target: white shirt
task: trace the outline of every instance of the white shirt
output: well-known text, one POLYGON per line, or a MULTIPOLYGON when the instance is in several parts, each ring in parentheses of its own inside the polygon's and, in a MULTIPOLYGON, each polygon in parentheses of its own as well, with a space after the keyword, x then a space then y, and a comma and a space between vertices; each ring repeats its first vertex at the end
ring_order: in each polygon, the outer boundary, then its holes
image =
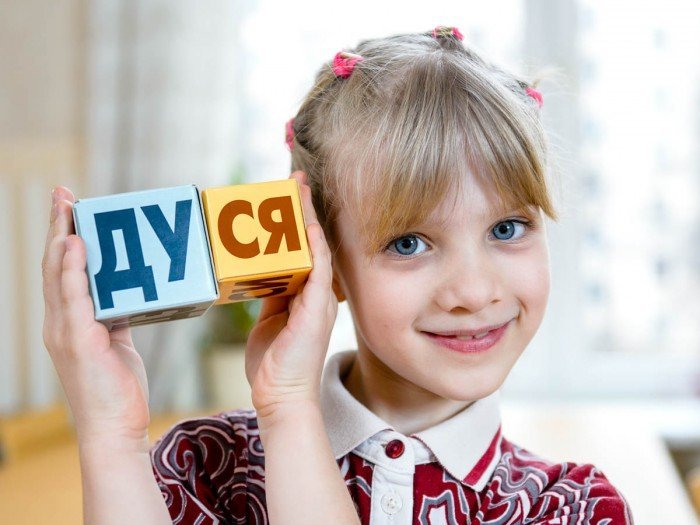
MULTIPOLYGON (((414 474, 416 465, 438 461, 446 471, 478 492, 485 486, 500 458, 500 428, 499 391, 477 401, 446 421, 422 431, 407 436, 397 431, 362 404, 346 389, 341 380, 349 370, 357 352, 350 350, 331 355, 325 365, 321 383, 322 413, 334 455, 337 460, 352 452, 374 465, 371 486, 371 524, 411 524, 413 519, 414 474), (385 446, 394 440, 399 440, 404 446, 401 454, 393 458, 388 455, 385 446)), ((444 520, 434 510, 427 521, 432 524, 447 523, 449 513, 445 513, 444 520)))

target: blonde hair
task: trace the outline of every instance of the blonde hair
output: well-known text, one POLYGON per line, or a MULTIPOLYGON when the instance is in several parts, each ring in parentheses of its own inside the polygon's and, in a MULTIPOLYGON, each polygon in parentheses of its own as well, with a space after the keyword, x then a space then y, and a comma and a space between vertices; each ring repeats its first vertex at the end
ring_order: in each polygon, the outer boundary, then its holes
POLYGON ((423 222, 448 195, 457 196, 466 178, 476 176, 487 187, 495 188, 501 210, 537 207, 553 220, 557 220, 545 179, 547 148, 537 104, 524 90, 532 84, 484 60, 454 36, 435 37, 428 33, 406 34, 361 41, 351 52, 363 56, 349 78, 337 78, 332 69, 332 59, 323 65, 293 121, 292 171, 301 170, 307 173, 315 208, 331 249, 335 251, 338 246, 335 223, 339 209, 355 210, 369 255, 374 256, 396 236, 423 222))

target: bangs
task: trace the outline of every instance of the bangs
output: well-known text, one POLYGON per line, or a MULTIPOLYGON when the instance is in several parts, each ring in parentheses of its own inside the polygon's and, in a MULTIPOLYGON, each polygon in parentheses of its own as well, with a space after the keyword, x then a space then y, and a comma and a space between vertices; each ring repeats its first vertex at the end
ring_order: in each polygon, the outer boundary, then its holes
MULTIPOLYGON (((541 207, 551 218, 555 215, 546 187, 544 162, 545 144, 538 118, 526 96, 518 96, 517 87, 506 85, 503 79, 473 63, 428 55, 412 62, 409 70, 381 91, 377 90, 368 105, 366 96, 374 87, 369 83, 364 88, 364 105, 352 104, 353 110, 334 115, 335 128, 344 141, 335 143, 329 152, 329 179, 336 183, 333 193, 337 200, 336 205, 351 211, 358 221, 367 256, 376 256, 394 238, 425 222, 436 208, 446 205, 453 209, 461 192, 477 182, 493 190, 498 199, 496 213, 522 208, 541 207)), ((406 64, 397 67, 406 71, 406 64)))

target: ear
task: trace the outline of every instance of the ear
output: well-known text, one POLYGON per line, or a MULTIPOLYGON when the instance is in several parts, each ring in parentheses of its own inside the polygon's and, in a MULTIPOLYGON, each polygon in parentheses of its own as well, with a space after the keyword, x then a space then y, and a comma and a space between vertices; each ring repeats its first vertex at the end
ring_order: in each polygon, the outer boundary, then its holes
POLYGON ((338 279, 337 278, 335 271, 334 270, 333 275, 332 288, 339 303, 344 301, 347 299, 346 298, 341 288, 341 286, 338 279))
POLYGON ((341 283, 341 279, 339 278, 337 266, 337 249, 330 248, 331 250, 331 256, 332 278, 332 288, 337 299, 339 303, 345 301, 346 299, 342 289, 341 283))

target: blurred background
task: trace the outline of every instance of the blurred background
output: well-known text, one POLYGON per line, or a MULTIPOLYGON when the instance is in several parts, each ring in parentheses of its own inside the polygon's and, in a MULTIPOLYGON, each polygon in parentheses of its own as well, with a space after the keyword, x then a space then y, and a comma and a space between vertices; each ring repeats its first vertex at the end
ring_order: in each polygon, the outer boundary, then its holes
MULTIPOLYGON (((551 297, 544 323, 502 387, 504 435, 546 458, 596 463, 628 499, 637 523, 697 523, 693 506, 700 505, 700 193, 700 5, 686 0, 650 3, 579 0, 504 0, 497 2, 382 3, 359 0, 343 7, 318 0, 285 3, 268 0, 206 0, 198 2, 153 0, 0 0, 0 238, 4 239, 0 262, 0 515, 15 517, 7 523, 49 522, 80 522, 80 487, 77 451, 65 398, 42 339, 43 305, 40 268, 53 185, 68 185, 78 198, 194 183, 200 188, 288 178, 290 158, 284 142, 284 124, 296 111, 322 63, 362 39, 403 32, 426 31, 440 24, 460 27, 468 43, 505 66, 527 75, 549 67, 557 72, 539 85, 545 101, 542 114, 552 147, 552 189, 562 220, 548 225, 552 271, 551 297)), ((259 306, 255 301, 232 307, 218 307, 199 318, 135 328, 134 337, 148 371, 154 439, 181 418, 252 405, 242 368, 245 337, 259 306)), ((357 346, 347 303, 341 303, 328 354, 357 346)))

